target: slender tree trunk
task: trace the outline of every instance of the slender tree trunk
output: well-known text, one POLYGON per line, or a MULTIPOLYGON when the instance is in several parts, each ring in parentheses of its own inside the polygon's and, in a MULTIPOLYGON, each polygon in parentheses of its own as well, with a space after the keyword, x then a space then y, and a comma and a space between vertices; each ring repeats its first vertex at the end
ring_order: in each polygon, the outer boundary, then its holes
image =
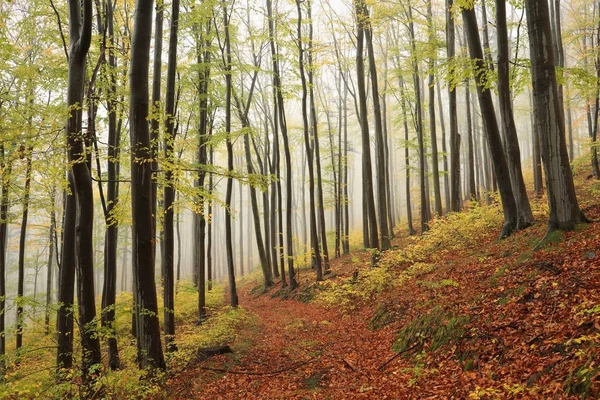
MULTIPOLYGON (((271 0, 266 0, 269 22, 269 40, 271 49, 271 53, 273 76, 273 84, 276 94, 278 117, 284 148, 284 152, 286 164, 286 251, 288 266, 289 280, 290 290, 294 290, 297 285, 294 268, 293 257, 293 248, 292 225, 293 218, 292 213, 292 201, 293 197, 292 188, 292 168, 291 153, 289 143, 283 96, 281 85, 281 78, 279 68, 278 54, 275 45, 275 21, 273 16, 271 0)), ((284 270, 284 254, 282 220, 281 212, 279 215, 280 259, 282 282, 282 286, 286 285, 284 270)), ((278 179, 278 209, 282 210, 282 202, 281 179, 278 179)), ((278 144, 278 138, 274 143, 278 144)), ((274 151, 278 153, 278 148, 274 151)))
POLYGON ((576 224, 587 220, 580 209, 577 199, 567 152, 563 114, 559 100, 555 68, 554 51, 552 47, 552 36, 547 2, 538 0, 525 0, 530 47, 534 105, 535 128, 540 138, 542 156, 548 191, 548 201, 550 210, 549 231, 557 229, 563 230, 574 229, 576 224))
MULTIPOLYGON (((47 336, 50 332, 50 308, 52 301, 53 264, 54 250, 54 237, 56 230, 56 217, 55 213, 56 201, 56 187, 53 187, 51 194, 52 203, 51 214, 50 216, 51 222, 49 230, 48 255, 46 285, 46 299, 45 316, 44 320, 45 324, 45 333, 47 336)), ((0 240, 0 252, 3 252, 2 243, 0 240)), ((0 220, 3 220, 2 216, 0 214, 0 220)), ((0 201, 0 208, 1 206, 1 199, 0 201)), ((0 225, 0 232, 2 228, 0 225)), ((1 353, 0 357, 2 357, 1 353)))
MULTIPOLYGON (((366 218, 368 230, 368 248, 379 249, 379 242, 374 195, 370 143, 367 103, 367 97, 365 85, 364 58, 364 52, 365 30, 369 29, 366 25, 367 15, 366 13, 367 9, 363 0, 354 0, 354 4, 357 23, 356 70, 357 78, 357 84, 359 103, 359 121, 361 129, 362 155, 363 181, 363 214, 366 218)), ((362 229, 367 229, 364 225, 362 229)))
POLYGON ((166 95, 165 106, 165 116, 166 134, 164 140, 164 147, 166 163, 165 168, 165 183, 163 187, 163 194, 164 214, 163 218, 164 246, 162 261, 163 278, 164 326, 166 351, 170 352, 176 350, 175 339, 174 304, 174 216, 175 182, 173 175, 173 170, 175 161, 174 148, 174 143, 176 135, 175 126, 176 111, 175 106, 175 85, 177 62, 177 52, 179 13, 180 5, 178 0, 173 0, 172 4, 168 58, 166 95))
POLYGON ((26 243, 30 193, 32 168, 32 157, 33 147, 29 146, 27 148, 23 147, 25 152, 26 162, 25 184, 22 203, 22 215, 19 241, 18 264, 18 279, 16 305, 16 319, 17 323, 16 328, 16 350, 18 351, 22 346, 22 339, 24 324, 24 318, 23 314, 24 304, 24 298, 25 250, 26 243))
POLYGON ((318 211, 319 233, 321 240, 321 246, 323 251, 322 258, 322 265, 326 274, 329 270, 329 256, 326 229, 322 179, 320 151, 320 146, 318 132, 318 125, 315 102, 314 89, 313 40, 313 29, 311 0, 306 0, 309 31, 307 57, 308 70, 306 74, 308 78, 308 89, 310 113, 310 122, 312 141, 316 171, 318 211))
POLYGON ((317 227, 317 220, 315 198, 315 177, 314 169, 313 152, 311 148, 311 140, 314 144, 314 132, 312 139, 309 130, 309 122, 307 108, 308 94, 306 76, 304 69, 304 51, 302 43, 302 15, 301 2, 297 0, 296 3, 298 15, 297 29, 299 73, 302 85, 302 113, 305 149, 307 156, 307 160, 309 179, 309 195, 310 225, 310 230, 313 264, 316 270, 316 277, 317 281, 323 280, 323 273, 319 239, 317 227))
POLYGON ((429 229, 430 212, 426 186, 427 182, 426 169, 426 160, 424 140, 423 118, 422 113, 420 74, 418 64, 416 52, 416 43, 414 25, 412 17, 412 6, 408 5, 409 31, 409 36, 412 52, 412 65, 414 86, 415 98, 415 123, 418 137, 419 155, 420 198, 421 208, 421 235, 429 229))
POLYGON ((465 82, 465 104, 467 120, 466 122, 467 126, 468 161, 468 191, 470 200, 477 201, 477 194, 475 182, 475 165, 474 154, 473 125, 471 109, 470 86, 468 78, 465 82))
MULTIPOLYGON (((12 169, 12 163, 10 159, 10 154, 5 153, 4 141, 0 141, 0 182, 2 189, 0 196, 0 310, 5 310, 6 300, 6 250, 8 238, 8 234, 7 230, 8 226, 9 196, 9 191, 12 169)), ((6 358, 5 360, 6 351, 5 312, 0 312, 0 376, 4 376, 6 368, 6 358)))
POLYGON ((440 124, 442 136, 442 142, 443 164, 444 172, 443 176, 444 182, 444 199, 446 212, 451 211, 450 194, 449 174, 448 165, 447 147, 446 140, 446 128, 445 124, 440 85, 440 81, 438 78, 436 81, 436 85, 438 101, 438 111, 440 119, 440 124))
POLYGON ((233 179, 231 175, 234 169, 233 158, 233 145, 231 139, 231 125, 232 85, 231 66, 232 62, 229 23, 229 16, 226 3, 222 3, 222 7, 225 39, 225 66, 224 64, 226 86, 225 103, 225 127, 227 154, 228 175, 227 180, 225 206, 226 204, 225 221, 225 232, 226 236, 225 241, 227 260, 227 266, 229 282, 229 292, 231 307, 238 307, 238 301, 235 278, 235 273, 231 216, 232 193, 233 179))
POLYGON ((107 77, 109 84, 107 105, 108 119, 108 131, 107 202, 105 218, 106 225, 104 251, 104 279, 102 297, 102 310, 101 319, 102 327, 108 330, 108 366, 113 370, 120 369, 120 364, 115 325, 115 312, 117 268, 118 218, 114 215, 114 211, 118 204, 119 200, 118 196, 120 131, 117 127, 116 79, 114 70, 117 66, 114 51, 114 21, 113 4, 109 1, 107 5, 107 12, 106 19, 111 47, 109 51, 109 65, 111 69, 107 77))
POLYGON ((364 20, 365 36, 369 65, 369 71, 373 104, 373 110, 375 122, 375 143, 376 165, 377 171, 376 176, 378 197, 377 198, 377 205, 379 212, 379 226, 381 233, 381 241, 380 239, 381 250, 385 251, 391 247, 390 241, 391 237, 388 217, 389 211, 389 207, 387 195, 386 182, 385 141, 384 137, 382 116, 378 83, 376 63, 373 42, 373 32, 370 20, 369 10, 361 0, 361 3, 364 20))
MULTIPOLYGON (((438 154, 437 141, 435 109, 435 83, 434 73, 436 61, 436 54, 432 51, 429 61, 428 80, 429 103, 428 106, 431 142, 433 182, 434 192, 435 210, 438 216, 443 215, 441 193, 440 187, 438 154)), ((435 33, 432 16, 432 7, 431 0, 427 1, 427 17, 429 40, 430 46, 434 46, 435 39, 435 33)), ((433 51, 438 51, 434 47, 433 51)), ((438 101, 441 102, 441 97, 438 101)))
POLYGON ((405 92, 404 86, 405 86, 402 76, 399 74, 399 82, 401 97, 400 101, 402 113, 405 143, 404 147, 405 151, 404 157, 406 181, 405 182, 407 216, 407 220, 409 235, 415 235, 416 231, 413 226, 412 219, 411 193, 410 172, 411 166, 410 168, 409 146, 408 147, 409 139, 408 119, 405 92))
POLYGON ((447 54, 449 66, 448 79, 449 118, 450 126, 450 173, 451 211, 456 212, 460 211, 461 206, 460 183, 460 136, 458 132, 457 107, 456 87, 454 83, 456 71, 455 58, 456 54, 455 45, 454 0, 446 0, 446 28, 447 54))
POLYGON ((517 208, 510 180, 507 162, 502 149, 502 143, 498 126, 490 89, 484 86, 484 75, 487 70, 484 61, 484 57, 474 9, 467 9, 463 8, 462 12, 466 33, 470 55, 475 64, 476 69, 475 78, 481 113, 483 117, 495 173, 501 197, 504 215, 505 223, 500 236, 502 238, 509 236, 517 227, 517 208))
POLYGON ((514 119, 510 86, 509 63, 508 32, 506 22, 506 5, 505 0, 496 0, 497 29, 498 41, 498 87, 500 112, 505 134, 505 145, 507 161, 509 167, 510 177, 518 213, 517 229, 522 229, 533 224, 534 220, 525 185, 523 178, 521 166, 521 157, 516 127, 514 119))
MULTIPOLYGON (((150 144, 152 152, 152 171, 158 171, 158 161, 160 133, 160 123, 162 111, 161 101, 162 73, 163 26, 165 4, 163 0, 156 0, 155 21, 154 44, 153 73, 152 88, 152 96, 150 108, 150 112, 152 117, 150 121, 150 144)), ((157 228, 158 210, 157 206, 158 200, 158 187, 156 177, 157 172, 153 172, 152 188, 151 195, 152 217, 152 234, 155 239, 157 236, 157 228)), ((156 240, 152 240, 153 249, 156 253, 156 240)), ((136 301, 134 292, 134 302, 136 301)))
POLYGON ((151 161, 153 156, 150 147, 150 134, 148 122, 148 80, 150 39, 153 0, 137 0, 133 31, 130 73, 130 129, 132 153, 131 158, 132 237, 132 257, 135 298, 136 333, 138 346, 138 363, 141 368, 152 367, 165 369, 165 362, 161 344, 155 281, 154 254, 152 227, 152 168, 151 161))
POLYGON ((87 380, 91 367, 101 362, 100 345, 95 326, 96 309, 95 304, 93 256, 93 199, 92 182, 88 163, 80 160, 86 160, 86 151, 84 147, 81 124, 86 57, 91 43, 92 19, 92 0, 84 0, 82 14, 81 3, 73 1, 69 3, 70 39, 69 75, 67 93, 67 104, 72 110, 67 120, 66 129, 69 161, 71 165, 72 180, 74 192, 75 202, 68 203, 67 208, 71 203, 75 208, 75 259, 77 274, 79 325, 86 328, 80 330, 83 354, 83 360, 82 365, 84 380, 87 380))

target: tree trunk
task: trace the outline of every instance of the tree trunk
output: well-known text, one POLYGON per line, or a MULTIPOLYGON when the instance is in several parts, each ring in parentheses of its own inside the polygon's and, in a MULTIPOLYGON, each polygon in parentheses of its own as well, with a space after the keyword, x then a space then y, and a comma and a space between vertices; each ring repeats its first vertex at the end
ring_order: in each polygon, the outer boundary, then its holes
POLYGON ((381 238, 380 243, 382 251, 388 250, 391 246, 390 241, 391 237, 388 217, 389 207, 387 195, 386 182, 385 142, 383 128, 382 116, 379 91, 375 55, 373 45, 373 32, 370 20, 369 10, 362 0, 359 2, 363 8, 364 26, 365 30, 365 40, 367 48, 373 105, 373 111, 375 122, 375 143, 376 165, 377 171, 376 176, 378 197, 377 198, 377 205, 379 212, 379 226, 381 233, 381 238))
POLYGON ((29 146, 27 148, 23 147, 26 159, 26 167, 25 184, 22 203, 22 215, 20 231, 18 259, 18 279, 16 305, 16 349, 18 355, 18 351, 22 346, 22 339, 24 324, 23 308, 24 304, 24 295, 25 251, 27 232, 27 226, 29 210, 29 205, 32 169, 32 157, 33 147, 29 146))
MULTIPOLYGON (((438 153, 437 144, 435 108, 435 84, 434 73, 436 61, 436 55, 433 50, 438 51, 434 47, 429 59, 428 83, 429 101, 428 107, 431 142, 431 150, 434 194, 435 210, 438 216, 443 216, 441 193, 440 187, 439 170, 438 153)), ((435 46, 435 34, 432 17, 432 7, 431 0, 427 1, 427 18, 429 41, 430 46, 435 46)), ((441 102, 441 97, 438 101, 441 102)))
POLYGON ((317 228, 317 220, 315 198, 315 183, 313 153, 311 146, 311 140, 314 144, 314 131, 312 139, 309 130, 309 124, 307 108, 308 93, 307 86, 306 77, 304 69, 304 51, 302 43, 302 15, 301 2, 297 0, 296 3, 298 15, 297 26, 298 54, 299 71, 302 87, 302 110, 303 126, 305 149, 307 157, 307 162, 309 178, 309 195, 310 225, 310 230, 313 264, 316 270, 316 281, 323 281, 323 273, 319 239, 317 228))
POLYGON ((412 17, 412 6, 408 5, 409 31, 409 37, 412 54, 412 67, 415 97, 415 123, 418 137, 419 155, 420 198, 421 212, 421 234, 430 229, 428 225, 430 219, 430 211, 426 187, 428 180, 426 174, 426 165, 423 122, 421 96, 421 88, 420 75, 416 51, 416 43, 414 25, 412 17))
POLYGON ((484 86, 484 82, 485 76, 481 76, 487 73, 488 69, 484 62, 484 57, 478 30, 476 17, 474 8, 466 9, 462 8, 462 12, 466 33, 470 55, 475 64, 475 79, 480 107, 481 112, 483 117, 495 173, 501 197, 504 215, 505 223, 500 236, 502 238, 508 237, 517 227, 517 208, 510 180, 507 162, 502 149, 502 143, 498 126, 490 89, 484 86))
MULTIPOLYGON (((47 336, 50 332, 50 306, 52 302, 53 261, 54 253, 54 237, 56 230, 56 217, 55 213, 56 199, 56 187, 53 187, 51 194, 52 203, 51 214, 50 216, 51 222, 49 230, 48 255, 46 285, 46 299, 45 316, 44 320, 45 324, 45 333, 47 336)), ((0 247, 0 253, 4 249, 0 247)), ((0 220, 3 220, 2 216, 0 216, 0 220)), ((0 241, 0 246, 3 245, 0 241)))
POLYGON ((222 6, 225 40, 225 63, 224 67, 226 84, 225 105, 225 127, 227 154, 227 164, 228 172, 225 203, 226 207, 225 218, 225 235, 226 233, 225 243, 227 259, 227 266, 229 282, 230 305, 234 308, 238 306, 238 301, 235 278, 235 273, 231 216, 232 192, 233 179, 231 175, 234 169, 233 158, 233 145, 231 139, 231 125, 232 85, 231 66, 232 62, 229 23, 229 17, 227 9, 227 4, 223 2, 222 6))
MULTIPOLYGON (((266 0, 269 22, 269 40, 271 49, 271 53, 273 76, 273 84, 276 95, 279 125, 283 141, 286 166, 286 228, 286 251, 288 267, 290 290, 294 290, 297 285, 295 277, 293 257, 294 256, 293 249, 292 224, 293 219, 292 212, 292 201, 293 197, 292 188, 292 168, 291 153, 289 143, 283 96, 281 85, 281 79, 278 60, 279 56, 276 50, 275 43, 275 21, 273 17, 272 6, 272 0, 266 0)), ((282 276, 282 286, 285 286, 284 263, 284 254, 282 220, 281 212, 279 215, 280 258, 282 276)), ((278 179, 278 209, 282 210, 282 202, 281 179, 278 179)), ((277 138, 275 144, 279 144, 277 138)), ((274 151, 278 153, 278 148, 274 151)))
POLYGON ((138 346, 138 363, 141 368, 152 367, 162 369, 166 367, 161 343, 155 282, 154 253, 152 228, 153 224, 151 192, 152 194, 152 157, 148 119, 148 83, 149 55, 152 19, 152 0, 137 0, 132 41, 132 47, 130 73, 130 129, 132 153, 131 158, 132 237, 132 257, 135 297, 136 334, 138 346))
POLYGON ((541 143, 541 152, 548 191, 548 201, 550 210, 549 231, 557 229, 563 230, 574 229, 576 224, 587 220, 578 205, 566 144, 563 115, 559 100, 555 68, 554 51, 552 47, 552 36, 547 2, 538 0, 525 0, 530 48, 532 80, 533 88, 535 127, 541 143))
POLYGON ((170 352, 176 350, 175 339, 174 304, 174 216, 175 182, 173 175, 173 170, 175 161, 174 148, 174 143, 176 135, 175 126, 176 111, 175 106, 175 83, 177 63, 177 50, 179 15, 180 4, 178 0, 173 0, 172 5, 168 56, 167 79, 165 107, 165 117, 166 133, 164 141, 164 147, 166 163, 165 168, 165 183, 163 188, 164 194, 163 200, 164 208, 163 226, 164 238, 164 249, 162 261, 163 278, 164 326, 166 350, 170 352))
POLYGON ((458 132, 457 107, 456 88, 454 83, 456 71, 455 58, 456 53, 455 46, 454 4, 453 0, 446 0, 446 28, 447 54, 449 66, 448 89, 450 133, 450 181, 451 203, 451 211, 456 212, 460 211, 461 206, 460 187, 460 136, 458 132))
POLYGON ((366 25, 366 13, 367 9, 363 0, 354 0, 354 4, 357 23, 356 62, 357 85, 359 102, 359 120, 361 131, 362 153, 363 183, 363 214, 366 218, 368 229, 368 247, 374 249, 379 249, 379 243, 373 184, 373 179, 371 157, 367 102, 367 97, 365 85, 364 58, 364 52, 365 30, 369 29, 366 25))
MULTIPOLYGON (((9 194, 10 181, 12 170, 12 163, 10 159, 10 155, 5 153, 4 141, 0 141, 0 167, 1 173, 0 178, 0 182, 2 189, 0 196, 0 310, 5 310, 6 300, 6 250, 8 238, 8 234, 7 230, 8 226, 9 194)), ((5 361, 6 350, 5 312, 0 312, 0 373, 3 377, 6 369, 6 359, 5 361)))
POLYGON ((102 298, 102 310, 101 319, 102 327, 108 330, 108 365, 111 370, 116 370, 120 368, 120 364, 115 325, 115 311, 117 266, 118 218, 114 215, 114 211, 119 201, 118 195, 120 132, 117 128, 116 91, 116 81, 113 69, 117 67, 113 48, 114 44, 114 19, 112 3, 108 0, 106 18, 111 49, 109 51, 109 64, 111 68, 108 78, 110 83, 107 103, 108 125, 107 200, 105 220, 106 226, 105 236, 104 267, 104 280, 102 298))
POLYGON ((82 135, 82 113, 81 106, 83 102, 86 57, 91 43, 92 19, 92 0, 84 0, 82 14, 80 2, 70 1, 69 6, 70 32, 70 45, 69 72, 67 94, 67 103, 71 110, 66 126, 68 157, 71 164, 71 169, 75 201, 75 218, 75 257, 77 276, 79 326, 86 328, 80 330, 83 354, 82 365, 84 380, 87 380, 90 369, 101 362, 100 345, 96 329, 95 319, 96 315, 94 285, 93 244, 93 215, 94 205, 91 176, 87 162, 80 162, 86 159, 86 152, 82 135))
POLYGON ((407 217, 407 222, 409 235, 415 235, 416 231, 413 226, 412 219, 411 193, 410 172, 410 168, 409 146, 408 147, 409 139, 408 119, 403 77, 399 74, 399 82, 401 97, 400 99, 401 105, 403 124, 405 145, 404 144, 405 154, 404 160, 405 162, 405 173, 406 177, 405 186, 406 195, 407 217))
POLYGON ((510 177, 518 213, 517 229, 523 229, 533 224, 534 220, 525 185, 523 178, 521 164, 521 157, 516 127, 514 119, 510 86, 508 34, 506 22, 506 5, 505 0, 496 0, 496 11, 498 43, 498 84, 499 104, 502 122, 505 132, 505 145, 507 161, 509 167, 510 177))
POLYGON ((326 229, 322 179, 321 167, 320 148, 318 132, 318 124, 316 112, 314 90, 313 39, 313 26, 311 0, 306 0, 308 21, 309 25, 309 31, 307 57, 308 69, 307 73, 308 81, 308 87, 310 114, 310 124, 312 136, 312 143, 314 151, 314 158, 316 170, 318 211, 319 229, 319 233, 321 240, 321 244, 323 252, 322 257, 322 265, 326 274, 329 270, 329 256, 326 229))

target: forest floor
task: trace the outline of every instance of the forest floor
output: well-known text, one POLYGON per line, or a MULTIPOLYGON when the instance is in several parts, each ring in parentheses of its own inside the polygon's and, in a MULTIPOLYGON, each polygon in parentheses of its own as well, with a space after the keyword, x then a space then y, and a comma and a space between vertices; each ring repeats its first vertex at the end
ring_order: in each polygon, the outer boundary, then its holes
MULTIPOLYGON (((499 206, 471 206, 469 210, 435 221, 430 232, 422 237, 408 237, 400 231, 392 250, 382 254, 376 268, 370 268, 370 254, 358 251, 333 261, 325 282, 314 283, 314 273, 302 269, 299 288, 292 295, 276 287, 263 294, 258 280, 239 287, 240 304, 250 316, 229 343, 234 353, 195 362, 171 378, 163 395, 169 398, 228 399, 379 399, 430 398, 483 399, 506 398, 598 398, 600 391, 600 231, 598 223, 582 225, 572 232, 553 234, 534 252, 546 230, 547 210, 545 198, 532 200, 536 224, 504 240, 497 239, 503 221, 499 206)), ((600 184, 578 173, 577 182, 580 205, 588 217, 600 220, 600 184)))

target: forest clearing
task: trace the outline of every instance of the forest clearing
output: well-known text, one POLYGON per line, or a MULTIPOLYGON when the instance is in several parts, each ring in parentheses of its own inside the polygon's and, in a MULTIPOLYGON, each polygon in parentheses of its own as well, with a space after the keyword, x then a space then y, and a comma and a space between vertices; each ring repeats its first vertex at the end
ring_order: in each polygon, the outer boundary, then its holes
POLYGON ((600 394, 600 255, 600 163, 598 159, 598 128, 600 120, 600 3, 584 0, 467 1, 460 0, 21 0, 0 2, 0 398, 99 399, 406 399, 419 398, 494 399, 598 398, 600 394))

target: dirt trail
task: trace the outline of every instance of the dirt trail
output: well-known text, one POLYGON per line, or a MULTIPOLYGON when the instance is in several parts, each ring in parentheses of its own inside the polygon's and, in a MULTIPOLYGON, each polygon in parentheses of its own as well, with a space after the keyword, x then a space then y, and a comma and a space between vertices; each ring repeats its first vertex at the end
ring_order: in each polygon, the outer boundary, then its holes
MULTIPOLYGON (((398 374, 399 359, 392 361, 382 373, 378 368, 395 354, 389 349, 395 333, 390 329, 369 330, 367 325, 374 307, 367 307, 357 312, 345 314, 340 311, 298 301, 274 299, 270 294, 253 297, 245 287, 240 293, 240 304, 258 319, 256 329, 246 333, 252 343, 250 351, 238 362, 233 364, 228 356, 219 356, 205 362, 194 371, 188 371, 189 378, 196 381, 191 389, 177 398, 218 399, 370 399, 401 398, 401 388, 406 380, 398 374), (231 372, 213 371, 201 368, 225 369, 231 372)), ((231 345, 235 352, 235 342, 231 345)))

